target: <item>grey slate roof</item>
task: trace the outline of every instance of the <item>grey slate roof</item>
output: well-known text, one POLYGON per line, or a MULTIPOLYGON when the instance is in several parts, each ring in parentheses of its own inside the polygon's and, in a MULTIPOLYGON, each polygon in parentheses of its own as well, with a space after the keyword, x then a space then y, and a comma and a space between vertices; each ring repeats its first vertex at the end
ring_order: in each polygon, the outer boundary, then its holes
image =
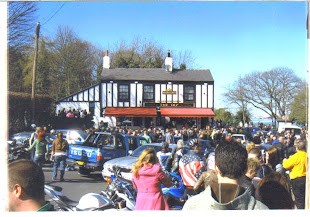
POLYGON ((140 81, 144 80, 149 81, 186 81, 203 82, 214 81, 211 73, 209 69, 205 70, 174 70, 171 72, 166 71, 164 68, 117 68, 113 69, 103 69, 101 76, 101 80, 133 80, 140 81))

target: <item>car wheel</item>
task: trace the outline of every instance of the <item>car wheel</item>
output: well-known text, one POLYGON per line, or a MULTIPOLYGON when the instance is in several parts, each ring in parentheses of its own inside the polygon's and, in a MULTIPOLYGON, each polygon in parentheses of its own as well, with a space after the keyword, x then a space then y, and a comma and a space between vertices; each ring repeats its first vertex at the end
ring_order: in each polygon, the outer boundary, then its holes
POLYGON ((82 168, 80 167, 78 171, 79 174, 84 175, 89 175, 90 174, 90 170, 88 170, 84 168, 82 168))

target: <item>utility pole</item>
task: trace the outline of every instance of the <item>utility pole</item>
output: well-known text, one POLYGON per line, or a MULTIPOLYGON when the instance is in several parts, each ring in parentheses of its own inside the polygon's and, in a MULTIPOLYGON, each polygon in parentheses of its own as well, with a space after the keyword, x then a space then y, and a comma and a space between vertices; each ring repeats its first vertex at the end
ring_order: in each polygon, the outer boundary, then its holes
POLYGON ((37 61, 38 51, 38 44, 39 36, 40 24, 38 21, 36 28, 35 33, 36 31, 35 44, 35 48, 34 59, 33 66, 32 83, 32 93, 31 97, 32 107, 32 124, 36 123, 35 122, 35 94, 36 76, 37 61))

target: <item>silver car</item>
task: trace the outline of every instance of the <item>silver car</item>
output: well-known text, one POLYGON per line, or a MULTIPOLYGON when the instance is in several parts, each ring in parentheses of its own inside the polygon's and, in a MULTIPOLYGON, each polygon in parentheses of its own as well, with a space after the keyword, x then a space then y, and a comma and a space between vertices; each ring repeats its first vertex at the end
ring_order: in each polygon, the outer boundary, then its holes
MULTIPOLYGON (((162 143, 149 143, 141 146, 136 149, 128 156, 113 159, 108 161, 104 163, 102 173, 103 178, 106 179, 112 175, 113 171, 112 167, 115 166, 122 168, 122 172, 121 173, 122 177, 128 180, 131 180, 132 175, 130 171, 131 171, 133 165, 144 149, 149 148, 154 148, 156 152, 161 151, 162 147, 162 143)), ((169 147, 169 152, 173 152, 172 151, 177 148, 177 144, 170 144, 169 147)))

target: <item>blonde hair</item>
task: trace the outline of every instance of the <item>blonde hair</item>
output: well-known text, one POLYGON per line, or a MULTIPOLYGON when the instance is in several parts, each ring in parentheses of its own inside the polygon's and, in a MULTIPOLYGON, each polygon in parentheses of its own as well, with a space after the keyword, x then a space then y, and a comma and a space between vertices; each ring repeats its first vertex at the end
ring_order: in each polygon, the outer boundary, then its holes
POLYGON ((247 162, 248 170, 252 169, 255 174, 257 173, 260 168, 260 163, 257 159, 249 158, 248 158, 247 162))
POLYGON ((157 163, 158 163, 158 159, 156 155, 156 151, 152 148, 146 148, 140 155, 136 161, 133 165, 132 171, 133 175, 137 177, 138 175, 138 171, 142 168, 144 164, 148 164, 153 165, 157 163))
POLYGON ((255 143, 253 142, 248 142, 246 146, 246 149, 249 154, 249 152, 250 150, 255 147, 255 143))

